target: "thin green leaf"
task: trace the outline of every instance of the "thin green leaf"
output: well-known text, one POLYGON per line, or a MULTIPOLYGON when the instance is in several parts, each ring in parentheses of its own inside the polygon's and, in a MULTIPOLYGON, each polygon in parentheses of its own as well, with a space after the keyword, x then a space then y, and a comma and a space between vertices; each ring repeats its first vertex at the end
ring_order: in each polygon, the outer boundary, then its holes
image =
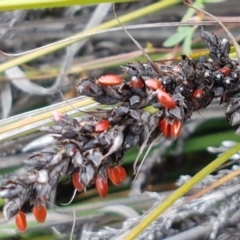
POLYGON ((188 20, 194 15, 195 11, 194 9, 188 9, 186 13, 183 17, 181 21, 183 22, 188 20))
MULTIPOLYGON (((193 18, 193 16, 196 11, 194 9, 190 8, 189 8, 183 17, 181 21, 182 22, 189 20, 192 16, 193 18)), ((193 4, 195 7, 202 8, 203 8, 202 0, 198 1, 197 1, 193 4)))
POLYGON ((188 31, 188 34, 184 40, 183 45, 183 50, 184 54, 188 54, 187 55, 191 53, 191 47, 192 37, 194 32, 194 28, 190 28, 192 29, 188 31))
POLYGON ((71 6, 74 5, 83 5, 98 4, 110 2, 116 2, 114 3, 121 2, 129 2, 134 0, 87 0, 89 1, 83 0, 30 0, 32 1, 26 0, 11 0, 13 1, 5 0, 1 0, 0 9, 0 11, 18 10, 23 9, 27 9, 46 8, 65 7, 71 6))
MULTIPOLYGON (((184 42, 184 52, 186 53, 190 53, 191 47, 190 41, 192 38, 192 37, 194 30, 192 27, 178 27, 177 32, 178 33, 176 33, 165 41, 163 45, 166 47, 171 47, 179 43, 185 38, 187 38, 184 42), (190 45, 187 45, 188 44, 190 45)), ((181 21, 181 22, 188 21, 194 15, 196 11, 193 9, 191 9, 189 8, 184 16, 181 21)), ((196 7, 201 8, 203 7, 202 0, 197 0, 194 4, 196 7)))
POLYGON ((171 47, 174 46, 179 43, 188 35, 192 28, 190 27, 185 27, 184 30, 179 31, 177 32, 169 38, 163 43, 163 46, 167 47, 171 47))

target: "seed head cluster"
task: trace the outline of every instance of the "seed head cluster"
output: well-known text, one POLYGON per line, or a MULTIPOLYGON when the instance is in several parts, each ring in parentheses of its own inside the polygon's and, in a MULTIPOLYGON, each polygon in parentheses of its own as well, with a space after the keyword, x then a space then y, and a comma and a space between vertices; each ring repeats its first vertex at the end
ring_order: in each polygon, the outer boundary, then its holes
POLYGON ((126 151, 133 147, 144 148, 162 135, 166 138, 177 138, 181 133, 183 123, 192 116, 193 112, 206 107, 216 98, 220 98, 220 103, 226 105, 226 116, 231 125, 240 124, 239 71, 239 63, 229 57, 230 43, 226 38, 218 39, 212 32, 202 31, 201 36, 209 50, 209 56, 202 56, 196 60, 188 58, 186 55, 182 55, 181 60, 176 66, 148 63, 130 63, 123 67, 124 72, 130 76, 130 81, 125 80, 119 76, 111 74, 105 75, 97 79, 82 79, 78 81, 76 89, 79 94, 87 96, 102 104, 116 104, 116 107, 109 110, 97 110, 93 112, 89 112, 82 117, 72 118, 57 112, 53 112, 54 126, 45 126, 42 130, 53 134, 58 143, 57 146, 34 153, 24 161, 28 169, 24 175, 7 180, 0 188, 0 197, 5 198, 4 215, 7 219, 15 216, 16 224, 19 231, 24 231, 27 226, 25 213, 21 210, 24 203, 29 200, 33 208, 33 214, 38 222, 44 222, 47 216, 46 203, 62 175, 71 175, 74 188, 79 191, 85 191, 94 184, 100 196, 105 197, 108 192, 108 177, 117 187, 126 177, 126 171, 121 165, 126 151), (155 110, 150 112, 143 109, 150 106, 155 110))

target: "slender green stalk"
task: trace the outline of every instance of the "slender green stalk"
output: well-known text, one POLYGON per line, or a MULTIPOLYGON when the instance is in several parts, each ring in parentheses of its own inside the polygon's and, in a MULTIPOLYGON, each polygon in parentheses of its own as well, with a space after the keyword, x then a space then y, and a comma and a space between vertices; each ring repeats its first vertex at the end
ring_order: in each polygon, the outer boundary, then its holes
POLYGON ((30 0, 32 1, 26 0, 11 0, 13 1, 5 0, 1 0, 0 7, 0 11, 5 11, 27 9, 47 8, 64 7, 68 7, 74 5, 83 5, 98 4, 110 2, 114 2, 116 3, 121 2, 125 2, 136 1, 138 0, 86 0, 37 0, 30 0))
POLYGON ((220 156, 199 172, 187 182, 182 186, 179 188, 162 203, 161 203, 148 214, 138 225, 133 228, 130 232, 124 239, 127 240, 132 240, 134 239, 142 232, 154 221, 181 197, 186 193, 196 184, 209 174, 211 173, 219 167, 224 163, 232 156, 239 151, 240 151, 240 143, 238 143, 238 144, 220 156))

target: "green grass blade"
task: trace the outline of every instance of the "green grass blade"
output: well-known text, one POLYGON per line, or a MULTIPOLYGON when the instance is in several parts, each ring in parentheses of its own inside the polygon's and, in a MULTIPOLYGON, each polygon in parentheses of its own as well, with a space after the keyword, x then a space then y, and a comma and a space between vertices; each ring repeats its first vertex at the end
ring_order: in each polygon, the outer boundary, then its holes
MULTIPOLYGON (((48 8, 64 7, 68 7, 74 5, 83 5, 98 4, 110 2, 114 2, 116 3, 123 2, 127 2, 134 1, 132 0, 87 0, 89 1, 83 0, 30 0, 32 1, 26 0, 15 0, 11 1, 7 0, 1 0, 0 7, 0 11, 20 10, 22 9, 26 10, 27 9, 48 8)), ((135 1, 137 1, 137 0, 133 0, 135 1)))
POLYGON ((236 145, 228 151, 224 153, 199 172, 186 183, 178 189, 163 202, 161 203, 155 208, 136 226, 132 229, 125 239, 128 240, 132 240, 134 239, 155 220, 171 206, 175 202, 186 193, 195 185, 199 182, 205 177, 209 174, 211 173, 219 167, 224 163, 232 156, 239 151, 240 151, 240 143, 236 145))

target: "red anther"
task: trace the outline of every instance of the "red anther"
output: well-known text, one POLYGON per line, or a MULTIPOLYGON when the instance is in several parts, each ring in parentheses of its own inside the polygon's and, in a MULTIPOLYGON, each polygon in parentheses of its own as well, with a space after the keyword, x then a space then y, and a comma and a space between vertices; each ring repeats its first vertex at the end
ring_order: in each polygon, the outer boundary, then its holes
POLYGON ((177 138, 180 134, 182 129, 182 122, 180 120, 176 119, 175 119, 171 125, 171 135, 173 138, 177 138))
POLYGON ((123 82, 122 78, 116 75, 112 74, 107 74, 109 75, 105 75, 101 77, 97 80, 99 84, 99 85, 104 86, 113 86, 121 84, 123 82))
POLYGON ((145 81, 147 87, 153 90, 161 89, 162 88, 162 84, 161 83, 158 79, 152 78, 148 79, 145 81))
POLYGON ((37 222, 42 223, 44 223, 46 219, 47 215, 47 210, 45 206, 43 205, 37 205, 39 206, 35 206, 32 211, 33 211, 33 214, 34 216, 37 221, 37 222))
POLYGON ((144 80, 140 77, 138 78, 134 76, 133 78, 132 76, 131 82, 131 86, 134 88, 143 88, 144 86, 144 80))
POLYGON ((53 113, 53 118, 54 120, 59 122, 60 120, 61 122, 63 114, 59 112, 55 111, 53 111, 52 115, 53 113))
POLYGON ((164 91, 160 89, 158 91, 158 100, 165 108, 172 109, 176 107, 176 104, 172 97, 167 93, 164 91))
POLYGON ((224 68, 219 69, 220 72, 224 74, 225 78, 227 76, 229 76, 231 69, 227 67, 222 67, 224 68))
POLYGON ((96 186, 99 196, 103 198, 104 197, 107 195, 108 191, 108 184, 106 180, 101 176, 97 176, 96 180, 95 182, 96 186))
POLYGON ((21 211, 19 211, 15 216, 15 222, 17 227, 20 232, 24 232, 26 230, 27 226, 27 222, 25 213, 21 211))
POLYGON ((114 185, 119 186, 119 185, 121 181, 120 177, 120 173, 118 169, 118 166, 112 166, 114 167, 109 167, 107 168, 107 172, 108 176, 114 185))
POLYGON ((74 172, 76 173, 73 173, 72 177, 72 181, 75 188, 80 192, 84 190, 84 188, 80 180, 80 174, 78 172, 74 172))
POLYGON ((169 138, 171 134, 171 126, 167 119, 165 118, 163 119, 159 122, 159 127, 163 134, 165 138, 169 138))
POLYGON ((192 92, 194 93, 192 94, 194 98, 199 99, 203 98, 205 94, 205 91, 204 90, 199 88, 200 89, 196 89, 192 92))
POLYGON ((110 122, 107 120, 102 120, 98 122, 95 127, 95 132, 102 132, 110 128, 110 122))
POLYGON ((117 166, 117 167, 119 174, 120 180, 121 182, 125 180, 127 175, 125 169, 121 166, 117 166))

